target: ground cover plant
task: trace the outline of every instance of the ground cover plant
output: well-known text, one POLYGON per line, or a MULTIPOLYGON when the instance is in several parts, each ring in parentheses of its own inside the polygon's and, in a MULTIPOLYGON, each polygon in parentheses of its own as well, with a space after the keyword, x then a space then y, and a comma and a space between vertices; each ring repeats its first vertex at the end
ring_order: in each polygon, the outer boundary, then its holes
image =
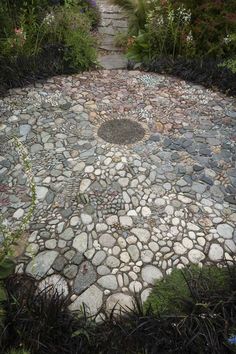
POLYGON ((143 8, 143 0, 110 0, 115 4, 122 6, 128 15, 129 19, 129 32, 127 36, 123 37, 123 43, 126 42, 127 55, 130 60, 130 67, 134 66, 136 62, 140 64, 147 70, 155 71, 161 73, 166 72, 170 74, 174 74, 198 83, 202 83, 209 87, 216 86, 222 90, 231 94, 236 94, 235 81, 236 83, 236 36, 236 3, 232 0, 227 1, 219 0, 202 0, 198 1, 192 0, 154 0, 146 2, 143 8), (211 68, 209 76, 209 66, 211 68))
POLYGON ((66 0, 62 2, 50 0, 21 0, 16 2, 11 0, 2 0, 0 6, 0 20, 1 24, 0 33, 0 64, 1 68, 0 79, 0 91, 4 91, 7 88, 16 86, 28 81, 35 77, 40 78, 51 75, 70 72, 77 72, 82 70, 86 70, 95 65, 96 61, 95 40, 91 31, 98 26, 99 19, 99 15, 96 3, 88 0, 66 0))
POLYGON ((236 295, 236 264, 231 266, 222 263, 223 267, 205 266, 201 269, 196 267, 192 267, 173 271, 173 273, 157 283, 147 301, 143 307, 137 293, 134 299, 135 309, 110 312, 103 316, 103 320, 98 322, 94 319, 88 317, 83 309, 79 316, 68 311, 67 306, 70 300, 48 290, 37 294, 35 280, 24 275, 10 276, 5 282, 8 296, 4 303, 4 308, 7 314, 4 323, 5 329, 0 341, 1 349, 5 352, 22 346, 31 353, 74 353, 117 353, 131 354, 178 353, 233 353, 235 349, 229 339, 235 337, 236 295))

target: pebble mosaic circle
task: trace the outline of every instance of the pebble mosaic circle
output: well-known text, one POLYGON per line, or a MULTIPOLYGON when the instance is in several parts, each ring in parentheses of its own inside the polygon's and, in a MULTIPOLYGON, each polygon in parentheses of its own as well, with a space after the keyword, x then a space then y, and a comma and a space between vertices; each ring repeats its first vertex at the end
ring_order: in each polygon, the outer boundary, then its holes
MULTIPOLYGON (((84 302, 92 315, 119 304, 131 308, 134 293, 140 292, 142 302, 146 299, 156 281, 163 278, 176 268, 180 269, 190 264, 200 265, 220 262, 224 259, 231 262, 236 260, 236 135, 236 104, 235 99, 171 77, 134 71, 104 71, 85 73, 73 76, 52 78, 42 84, 11 90, 7 96, 0 100, 0 202, 0 214, 3 224, 16 230, 29 210, 31 197, 28 182, 18 154, 11 145, 12 137, 18 137, 28 152, 36 185, 36 208, 25 233, 27 241, 24 253, 17 258, 16 272, 29 274, 37 280, 39 290, 51 285, 54 290, 69 296, 71 310, 79 311, 84 302)), ((0 245, 5 237, 0 231, 0 245)))

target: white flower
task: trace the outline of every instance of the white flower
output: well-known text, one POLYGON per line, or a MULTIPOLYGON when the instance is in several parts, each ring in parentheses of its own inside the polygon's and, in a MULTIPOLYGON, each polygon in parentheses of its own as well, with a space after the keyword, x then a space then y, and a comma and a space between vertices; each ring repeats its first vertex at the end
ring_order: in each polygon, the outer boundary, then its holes
POLYGON ((193 37, 192 32, 191 30, 186 38, 187 42, 193 42, 193 37))
POLYGON ((173 10, 169 11, 167 18, 168 16, 168 21, 173 21, 175 16, 173 15, 175 15, 173 10))
POLYGON ((50 14, 47 14, 43 21, 45 24, 49 25, 54 22, 55 17, 52 13, 48 13, 50 14))
POLYGON ((229 44, 232 40, 232 39, 228 34, 223 40, 223 41, 225 44, 229 44))

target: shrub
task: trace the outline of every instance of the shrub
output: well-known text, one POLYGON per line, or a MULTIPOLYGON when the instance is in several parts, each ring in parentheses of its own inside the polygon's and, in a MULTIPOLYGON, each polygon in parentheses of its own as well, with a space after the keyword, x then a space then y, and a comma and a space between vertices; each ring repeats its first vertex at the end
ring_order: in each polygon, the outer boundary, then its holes
POLYGON ((53 43, 58 42, 64 44, 65 51, 64 52, 64 59, 66 66, 75 70, 83 70, 88 68, 95 63, 96 57, 95 53, 94 42, 89 32, 90 28, 90 24, 85 16, 79 12, 76 12, 74 8, 60 8, 56 10, 53 16, 52 20, 45 24, 46 28, 46 43, 53 43))
POLYGON ((140 0, 110 0, 112 4, 122 7, 128 16, 129 28, 129 34, 132 35, 136 35, 138 34, 140 30, 144 30, 147 20, 148 13, 149 11, 152 7, 152 1, 140 0))
POLYGON ((48 75, 72 72, 76 72, 87 69, 95 64, 96 60, 95 46, 94 40, 90 32, 95 23, 95 17, 91 18, 94 13, 87 7, 81 7, 85 1, 80 0, 80 5, 75 5, 75 0, 71 1, 67 0, 63 6, 56 6, 50 7, 48 1, 30 0, 17 2, 17 6, 13 4, 12 0, 5 0, 0 6, 0 19, 5 17, 3 30, 0 29, 0 59, 1 67, 0 80, 2 88, 17 85, 36 77, 43 77, 48 75))
MULTIPOLYGON (((137 27, 138 21, 136 21, 136 28, 134 32, 130 31, 130 35, 134 35, 133 42, 128 51, 128 57, 133 60, 138 61, 147 62, 161 58, 168 58, 175 59, 181 57, 190 59, 193 58, 226 58, 230 56, 235 56, 236 51, 236 47, 232 37, 236 29, 236 20, 235 16, 236 10, 236 3, 232 0, 226 2, 222 0, 213 1, 205 0, 195 1, 197 0, 152 0, 146 4, 146 10, 142 12, 144 17, 141 25, 137 27)), ((127 6, 128 0, 123 0, 123 7, 127 6)), ((130 24, 133 16, 130 13, 130 24)), ((122 1, 116 0, 122 6, 122 1)))
POLYGON ((209 55, 215 57, 223 56, 229 52, 230 48, 226 40, 228 36, 236 30, 236 2, 232 0, 176 0, 173 3, 182 4, 191 11, 191 28, 193 37, 196 47, 196 54, 202 56, 207 56, 209 55))
POLYGON ((101 18, 99 10, 95 0, 76 0, 77 7, 78 6, 79 6, 82 12, 86 13, 86 15, 89 19, 92 27, 92 29, 97 29, 98 26, 100 22, 101 18))

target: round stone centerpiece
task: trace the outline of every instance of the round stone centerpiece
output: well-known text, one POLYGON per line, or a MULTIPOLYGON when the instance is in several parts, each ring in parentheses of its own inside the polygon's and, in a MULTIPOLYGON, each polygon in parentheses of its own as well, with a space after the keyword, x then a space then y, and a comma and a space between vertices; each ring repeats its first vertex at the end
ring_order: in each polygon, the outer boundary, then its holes
POLYGON ((129 119, 114 119, 105 122, 101 124, 100 128, 98 130, 98 136, 104 140, 108 142, 113 144, 126 145, 133 144, 143 139, 145 135, 145 130, 141 124, 133 120, 129 119))

